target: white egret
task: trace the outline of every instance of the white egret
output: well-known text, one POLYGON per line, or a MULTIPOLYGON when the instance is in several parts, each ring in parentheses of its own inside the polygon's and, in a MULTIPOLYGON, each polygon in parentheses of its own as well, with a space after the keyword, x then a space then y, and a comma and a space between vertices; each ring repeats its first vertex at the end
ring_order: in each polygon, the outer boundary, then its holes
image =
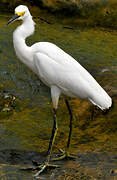
MULTIPOLYGON (((33 34, 35 29, 35 24, 30 13, 28 7, 21 5, 15 8, 15 15, 9 20, 7 25, 16 20, 22 20, 23 22, 13 33, 13 42, 16 54, 21 61, 26 65, 35 73, 39 76, 40 80, 48 86, 51 90, 51 94, 53 105, 54 122, 53 125, 52 133, 49 144, 48 151, 47 159, 44 164, 40 166, 41 170, 36 174, 36 178, 46 167, 50 166, 49 162, 51 153, 58 127, 57 126, 56 114, 58 103, 59 97, 62 93, 67 96, 75 98, 86 99, 103 110, 108 109, 112 106, 112 101, 109 95, 105 91, 89 73, 72 57, 66 53, 61 49, 54 44, 47 42, 42 42, 36 43, 30 47, 27 46, 25 41, 27 37, 33 34)), ((72 117, 73 117, 68 100, 65 100, 69 112, 70 118, 70 128, 68 140, 66 150, 60 158, 61 159, 66 157, 70 157, 69 150, 70 141, 71 137, 72 125, 72 117)))

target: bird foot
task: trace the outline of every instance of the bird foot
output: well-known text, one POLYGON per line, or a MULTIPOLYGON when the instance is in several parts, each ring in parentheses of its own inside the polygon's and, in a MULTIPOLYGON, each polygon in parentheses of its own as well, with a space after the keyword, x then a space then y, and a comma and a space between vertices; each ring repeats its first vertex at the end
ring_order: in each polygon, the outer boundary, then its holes
POLYGON ((33 175, 34 178, 39 179, 40 178, 39 175, 43 172, 44 172, 49 169, 57 168, 60 166, 58 165, 48 163, 50 162, 46 162, 42 164, 41 164, 35 161, 32 161, 33 165, 32 166, 24 167, 20 168, 20 170, 21 170, 25 171, 23 170, 28 171, 26 170, 36 171, 37 169, 37 173, 33 175))
POLYGON ((58 150, 62 153, 59 155, 58 154, 59 157, 51 159, 53 160, 53 161, 67 159, 76 159, 76 156, 75 156, 71 154, 67 151, 64 151, 61 149, 58 150))
POLYGON ((33 176, 37 179, 39 179, 39 176, 40 174, 48 169, 54 168, 58 168, 59 166, 58 165, 50 164, 47 162, 45 163, 40 165, 34 168, 33 170, 38 170, 38 172, 33 176))

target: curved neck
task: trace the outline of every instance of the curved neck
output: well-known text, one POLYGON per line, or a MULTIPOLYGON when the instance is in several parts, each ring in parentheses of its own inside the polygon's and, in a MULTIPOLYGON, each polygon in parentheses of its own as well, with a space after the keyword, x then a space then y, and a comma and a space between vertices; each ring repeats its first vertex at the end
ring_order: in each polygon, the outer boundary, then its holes
POLYGON ((16 52, 16 54, 23 63, 27 65, 27 66, 33 70, 33 54, 31 48, 32 47, 27 46, 25 40, 26 38, 34 33, 35 28, 34 24, 35 26, 34 20, 33 22, 32 17, 31 15, 27 17, 23 20, 22 26, 21 24, 14 32, 13 35, 13 40, 14 48, 16 52))

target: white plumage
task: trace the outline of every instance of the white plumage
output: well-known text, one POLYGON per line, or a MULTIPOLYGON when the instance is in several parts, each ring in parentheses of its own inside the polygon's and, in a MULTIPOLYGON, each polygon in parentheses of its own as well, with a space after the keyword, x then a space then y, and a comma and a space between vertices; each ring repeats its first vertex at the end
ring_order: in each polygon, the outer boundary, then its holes
POLYGON ((55 90, 54 95, 56 98, 56 107, 57 109, 58 100, 58 96, 62 93, 68 96, 82 99, 86 99, 103 110, 103 109, 107 109, 111 107, 112 101, 108 94, 105 91, 88 72, 72 57, 66 53, 61 49, 55 45, 51 43, 47 42, 40 42, 35 44, 30 47, 26 46, 25 40, 26 38, 34 33, 35 25, 34 20, 33 22, 32 17, 27 7, 22 5, 19 5, 15 10, 16 14, 17 13, 25 12, 24 15, 19 17, 18 19, 22 19, 23 21, 22 25, 20 26, 14 31, 13 36, 13 40, 14 46, 16 53, 20 60, 30 68, 34 72, 35 72, 44 83, 51 88, 56 85, 56 89, 59 89, 59 94, 56 95, 56 91, 55 90))
MULTIPOLYGON (((23 23, 14 31, 13 36, 13 42, 16 54, 22 62, 30 68, 33 72, 37 74, 42 81, 48 86, 50 87, 51 91, 51 95, 53 104, 54 120, 52 133, 48 149, 48 155, 46 160, 43 165, 40 166, 41 171, 40 169, 34 177, 38 177, 40 173, 41 173, 49 166, 54 166, 49 163, 52 149, 57 131, 56 111, 58 103, 59 97, 61 93, 74 98, 86 99, 101 109, 107 109, 112 106, 112 101, 109 95, 105 91, 97 82, 87 71, 87 70, 80 65, 76 60, 54 44, 47 42, 42 42, 36 43, 30 47, 26 46, 25 39, 34 33, 35 24, 29 11, 26 6, 20 5, 15 10, 15 16, 9 20, 8 24, 17 19, 19 20, 23 20, 23 23)), ((70 118, 70 129, 67 143, 66 150, 60 158, 61 159, 65 158, 72 157, 68 152, 70 143, 72 128, 72 120, 73 116, 68 101, 66 100, 66 104, 69 112, 70 118)))
POLYGON ((74 59, 69 55, 53 44, 47 43, 40 43, 40 47, 44 49, 43 51, 40 50, 39 52, 35 54, 34 59, 37 69, 39 75, 42 81, 50 87, 54 85, 58 88, 59 88, 60 92, 68 96, 78 98, 84 99, 88 99, 88 100, 102 109, 105 109, 110 107, 112 102, 111 103, 111 99, 108 95, 104 90, 88 72, 74 59), (48 51, 46 47, 46 45, 48 47, 48 51))

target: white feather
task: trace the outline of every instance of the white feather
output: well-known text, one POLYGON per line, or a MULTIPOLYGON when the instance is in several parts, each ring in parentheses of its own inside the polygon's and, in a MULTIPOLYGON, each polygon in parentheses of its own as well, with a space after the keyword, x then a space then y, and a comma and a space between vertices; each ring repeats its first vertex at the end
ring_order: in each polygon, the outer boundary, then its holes
POLYGON ((53 105, 54 103, 57 109, 58 100, 61 93, 62 93, 68 96, 82 99, 86 99, 103 110, 103 109, 107 109, 112 106, 112 101, 110 97, 105 91, 97 82, 88 72, 84 67, 83 67, 72 57, 54 44, 47 42, 40 42, 35 44, 30 47, 27 46, 25 42, 26 37, 27 37, 34 33, 34 22, 27 7, 25 10, 25 6, 21 6, 16 8, 17 12, 22 10, 22 12, 25 11, 25 13, 24 17, 21 17, 23 21, 22 25, 17 28, 13 34, 13 41, 15 50, 17 55, 23 63, 27 65, 34 72, 35 72, 44 83, 51 88, 51 92, 52 98, 52 100, 54 95, 54 100, 53 105), (56 98, 56 104, 55 101, 55 96, 56 98), (54 87, 53 89, 52 91, 52 87, 54 87))

